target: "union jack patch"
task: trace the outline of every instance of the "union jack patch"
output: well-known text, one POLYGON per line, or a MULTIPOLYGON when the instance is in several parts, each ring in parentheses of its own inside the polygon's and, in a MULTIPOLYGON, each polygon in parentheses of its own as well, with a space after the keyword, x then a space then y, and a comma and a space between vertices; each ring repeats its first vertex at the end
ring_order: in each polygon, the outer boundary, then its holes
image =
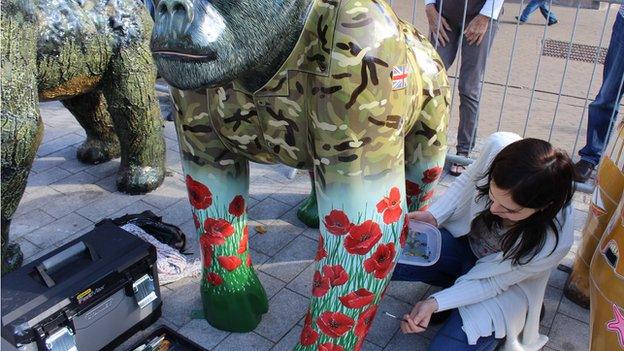
POLYGON ((406 66, 394 66, 392 70, 392 76, 391 74, 392 84, 392 90, 398 90, 406 88, 407 84, 408 71, 406 66))

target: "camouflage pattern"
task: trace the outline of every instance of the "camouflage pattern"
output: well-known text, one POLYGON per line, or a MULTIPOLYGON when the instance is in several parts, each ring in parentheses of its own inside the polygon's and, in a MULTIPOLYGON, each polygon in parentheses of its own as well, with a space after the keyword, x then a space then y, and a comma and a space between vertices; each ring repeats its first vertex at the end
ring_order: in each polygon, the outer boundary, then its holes
MULTIPOLYGON (((335 301, 360 287, 373 295, 372 316, 390 277, 386 272, 375 277, 361 269, 384 245, 398 248, 408 201, 411 209, 424 208, 430 200, 446 154, 446 132, 449 112, 450 90, 443 64, 429 41, 413 27, 397 18, 388 4, 379 0, 314 0, 302 34, 289 56, 275 75, 259 90, 249 93, 238 79, 223 86, 192 91, 171 90, 177 111, 176 124, 185 171, 194 178, 213 179, 223 180, 230 185, 220 184, 220 188, 239 187, 246 169, 246 160, 263 163, 282 163, 296 168, 313 170, 320 218, 328 218, 335 208, 344 213, 351 226, 358 226, 368 220, 378 223, 382 234, 379 243, 355 255, 342 249, 349 245, 344 238, 328 231, 327 223, 321 226, 317 271, 328 267, 344 267, 353 280, 324 294, 313 294, 304 332, 297 350, 311 350, 331 342, 348 350, 359 349, 368 330, 364 327, 334 335, 325 333, 326 319, 339 312, 348 321, 362 320, 370 314, 335 301), (385 200, 400 203, 393 214, 386 216, 385 200), (405 178, 419 191, 405 191, 405 178)), ((392 263, 398 258, 399 250, 390 257, 392 263)))

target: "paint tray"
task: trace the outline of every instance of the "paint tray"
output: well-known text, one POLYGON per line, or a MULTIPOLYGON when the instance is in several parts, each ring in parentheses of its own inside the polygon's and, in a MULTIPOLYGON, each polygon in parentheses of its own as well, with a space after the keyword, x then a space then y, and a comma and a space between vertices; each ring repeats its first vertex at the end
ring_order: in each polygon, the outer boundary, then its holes
POLYGON ((418 221, 410 220, 408 224, 408 234, 406 239, 406 243, 398 260, 398 263, 419 266, 430 266, 436 263, 440 257, 441 247, 441 234, 438 228, 428 223, 418 221))

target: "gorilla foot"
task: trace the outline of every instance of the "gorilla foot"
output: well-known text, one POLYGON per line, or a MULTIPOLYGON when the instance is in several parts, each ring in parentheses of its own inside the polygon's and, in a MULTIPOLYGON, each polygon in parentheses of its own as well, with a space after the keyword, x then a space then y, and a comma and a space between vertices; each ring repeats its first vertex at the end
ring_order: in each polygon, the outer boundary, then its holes
POLYGON ((112 141, 104 141, 97 139, 86 138, 88 139, 77 149, 77 158, 82 162, 88 164, 97 164, 109 161, 114 158, 119 157, 120 153, 120 145, 118 141, 110 142, 112 141))
POLYGON ((119 191, 130 194, 141 194, 149 192, 156 189, 163 182, 165 173, 165 167, 137 166, 122 167, 119 170, 117 176, 117 187, 119 191))
POLYGON ((6 251, 2 258, 2 267, 1 274, 4 275, 22 266, 23 259, 23 255, 20 248, 18 244, 14 243, 10 243, 6 249, 6 251))
POLYGON ((312 228, 319 228, 319 220, 316 196, 314 190, 302 203, 299 208, 297 212, 297 216, 299 219, 301 221, 309 227, 312 228))
POLYGON ((255 273, 252 267, 244 270, 240 269, 233 272, 238 277, 226 276, 227 281, 223 281, 219 275, 213 272, 204 274, 205 278, 202 281, 201 293, 202 297, 204 317, 210 325, 218 329, 233 332, 249 332, 254 330, 260 322, 263 314, 268 313, 268 300, 265 291, 255 273))

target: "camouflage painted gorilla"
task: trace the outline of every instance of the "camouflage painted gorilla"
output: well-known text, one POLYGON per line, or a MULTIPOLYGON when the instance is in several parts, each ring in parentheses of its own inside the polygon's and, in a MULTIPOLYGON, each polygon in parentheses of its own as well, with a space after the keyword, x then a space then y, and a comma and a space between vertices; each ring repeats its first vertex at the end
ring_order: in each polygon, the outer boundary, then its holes
POLYGON ((149 48, 152 20, 140 3, 130 0, 60 0, 44 1, 2 0, 2 54, 1 58, 2 106, 1 110, 2 132, 2 246, 3 272, 20 264, 22 255, 16 245, 8 245, 8 233, 10 221, 22 196, 30 169, 42 136, 43 128, 39 113, 39 101, 60 100, 72 113, 86 131, 87 139, 78 149, 78 158, 85 163, 100 163, 121 155, 121 165, 118 172, 117 185, 120 190, 129 193, 142 193, 155 189, 163 181, 165 149, 159 108, 154 89, 156 71, 149 48))
POLYGON ((266 296, 252 268, 248 247, 246 211, 249 173, 248 160, 267 163, 280 162, 293 167, 313 170, 319 216, 322 220, 311 300, 297 350, 359 350, 373 319, 406 235, 404 216, 408 210, 426 207, 441 171, 446 151, 446 132, 450 91, 443 65, 427 39, 407 23, 402 22, 383 0, 160 0, 151 45, 160 72, 172 86, 177 115, 175 120, 185 174, 205 267, 201 286, 205 316, 214 327, 234 331, 252 331, 267 308, 266 296))

